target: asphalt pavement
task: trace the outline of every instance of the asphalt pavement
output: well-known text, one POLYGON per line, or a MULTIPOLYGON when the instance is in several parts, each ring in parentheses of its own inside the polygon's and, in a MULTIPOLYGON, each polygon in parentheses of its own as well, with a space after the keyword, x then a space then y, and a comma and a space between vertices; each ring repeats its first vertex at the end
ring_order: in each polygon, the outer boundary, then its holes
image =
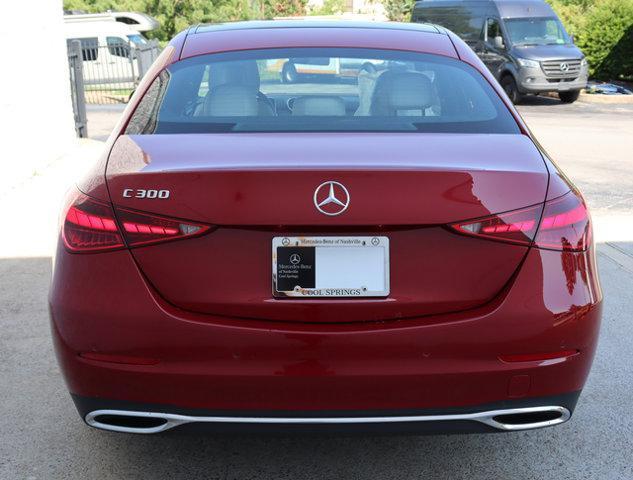
MULTIPOLYGON (((4 220, 0 245, 0 479, 194 479, 401 479, 633 479, 633 470, 633 288, 633 106, 577 104, 567 106, 550 99, 534 99, 520 110, 544 146, 585 193, 593 212, 599 246, 599 266, 606 299, 601 339, 591 376, 571 422, 555 428, 508 434, 413 437, 409 436, 231 437, 170 434, 155 436, 135 436, 98 431, 85 426, 76 414, 56 363, 50 342, 46 298, 50 276, 52 235, 57 205, 70 176, 87 165, 84 156, 97 155, 100 145, 95 142, 83 146, 74 156, 47 169, 19 188, 0 195, 0 217, 4 220)), ((116 120, 117 109, 90 111, 94 135, 102 139, 116 120)))

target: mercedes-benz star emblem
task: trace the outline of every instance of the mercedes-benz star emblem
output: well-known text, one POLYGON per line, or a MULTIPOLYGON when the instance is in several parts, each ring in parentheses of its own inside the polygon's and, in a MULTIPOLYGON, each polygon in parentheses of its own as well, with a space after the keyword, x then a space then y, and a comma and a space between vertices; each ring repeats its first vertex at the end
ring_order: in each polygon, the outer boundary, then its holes
POLYGON ((295 253, 290 256, 290 260, 291 264, 296 265, 300 263, 301 261, 301 259, 299 254, 298 254, 295 253))
POLYGON ((563 72, 567 72, 569 69, 570 68, 568 63, 561 63, 560 66, 560 70, 563 72))
POLYGON ((318 211, 325 215, 332 216, 340 215, 342 213, 348 208, 350 201, 350 195, 345 186, 338 182, 334 181, 327 181, 318 186, 314 194, 314 203, 318 211))

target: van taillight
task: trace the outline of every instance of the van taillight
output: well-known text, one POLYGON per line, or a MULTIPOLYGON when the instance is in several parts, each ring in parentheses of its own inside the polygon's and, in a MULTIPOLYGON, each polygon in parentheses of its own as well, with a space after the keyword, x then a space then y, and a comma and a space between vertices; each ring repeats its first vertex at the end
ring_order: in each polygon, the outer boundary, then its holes
POLYGON ((565 195, 542 205, 470 221, 451 224, 451 228, 465 235, 523 245, 534 245, 540 248, 564 251, 583 251, 587 249, 591 241, 591 230, 589 213, 581 196, 574 190, 565 195))
POLYGON ((116 217, 110 204, 79 194, 67 208, 64 218, 62 230, 62 238, 67 249, 72 252, 92 252, 112 250, 122 248, 126 246, 134 247, 201 235, 211 228, 207 225, 185 222, 175 219, 118 208, 116 210, 116 217))

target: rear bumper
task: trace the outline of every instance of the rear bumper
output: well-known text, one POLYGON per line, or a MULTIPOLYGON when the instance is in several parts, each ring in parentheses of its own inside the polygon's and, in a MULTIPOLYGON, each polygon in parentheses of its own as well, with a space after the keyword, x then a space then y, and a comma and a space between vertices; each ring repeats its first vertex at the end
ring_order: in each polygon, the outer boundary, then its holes
POLYGON ((562 424, 569 420, 577 402, 580 391, 555 397, 520 399, 472 407, 461 408, 385 411, 325 411, 315 412, 277 411, 272 412, 262 411, 245 412, 215 411, 196 409, 185 409, 170 405, 146 404, 73 396, 78 411, 88 425, 105 430, 126 433, 150 434, 166 432, 173 429, 219 433, 376 433, 380 434, 407 433, 424 434, 445 433, 488 433, 542 428, 562 424))
MULTIPOLYGON (((512 284, 495 301, 479 309, 455 314, 378 323, 344 324, 289 324, 191 314, 165 304, 143 280, 127 251, 95 255, 70 255, 61 248, 57 256, 50 301, 52 328, 57 355, 69 388, 76 399, 91 399, 89 410, 142 408, 165 413, 194 412, 203 416, 269 417, 281 415, 359 417, 412 414, 419 416, 450 413, 455 409, 468 413, 520 406, 564 406, 572 413, 576 400, 552 403, 549 399, 580 392, 589 372, 598 337, 602 300, 592 253, 566 253, 532 250, 512 284), (551 360, 505 363, 498 356, 532 353, 546 353, 577 349, 576 355, 551 360), (87 352, 101 355, 86 359, 87 352)), ((389 424, 421 431, 432 422, 393 422, 389 424)), ((490 431, 490 425, 469 421, 466 429, 490 431)), ((86 400, 76 401, 83 418, 87 415, 86 400)), ((447 432, 463 423, 456 419, 443 426, 447 432)), ((346 424, 345 429, 365 428, 346 424)))

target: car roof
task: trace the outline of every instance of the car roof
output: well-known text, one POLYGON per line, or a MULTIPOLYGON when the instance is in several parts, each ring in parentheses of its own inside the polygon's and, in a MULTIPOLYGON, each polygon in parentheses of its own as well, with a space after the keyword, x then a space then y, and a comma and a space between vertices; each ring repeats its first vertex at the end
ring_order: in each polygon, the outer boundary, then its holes
POLYGON ((432 33, 440 33, 437 27, 431 24, 417 23, 381 22, 337 20, 307 20, 299 19, 297 20, 266 20, 235 22, 211 24, 201 24, 194 27, 190 33, 203 33, 215 31, 240 30, 260 29, 299 28, 349 28, 382 30, 386 29, 395 30, 420 31, 432 33))
POLYGON ((292 20, 278 21, 268 20, 204 25, 193 26, 189 30, 181 54, 180 59, 198 55, 230 51, 273 48, 327 47, 402 50, 442 55, 457 58, 455 47, 443 28, 430 24, 414 23, 335 21, 292 20))

